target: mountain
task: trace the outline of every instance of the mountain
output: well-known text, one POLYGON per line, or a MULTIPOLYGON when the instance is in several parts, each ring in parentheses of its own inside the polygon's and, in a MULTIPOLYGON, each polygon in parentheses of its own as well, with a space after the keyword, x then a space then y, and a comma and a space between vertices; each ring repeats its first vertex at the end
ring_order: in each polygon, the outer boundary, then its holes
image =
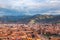
POLYGON ((4 16, 0 17, 0 22, 5 23, 27 23, 31 22, 36 23, 60 23, 60 15, 42 15, 39 14, 35 15, 32 16, 30 15, 25 15, 13 16, 4 16))
POLYGON ((11 23, 9 22, 13 23, 11 22, 16 23, 24 23, 28 22, 30 16, 26 15, 22 15, 18 16, 4 16, 0 17, 0 22, 7 23, 11 23))
POLYGON ((56 23, 60 22, 60 15, 42 15, 36 14, 38 15, 34 15, 31 20, 35 20, 35 22, 42 23, 56 23))

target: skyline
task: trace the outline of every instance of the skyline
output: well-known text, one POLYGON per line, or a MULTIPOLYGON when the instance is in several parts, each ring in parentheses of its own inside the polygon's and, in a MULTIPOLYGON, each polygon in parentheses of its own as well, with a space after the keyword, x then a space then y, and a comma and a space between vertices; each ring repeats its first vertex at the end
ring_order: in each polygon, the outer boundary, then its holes
POLYGON ((59 6, 60 2, 59 0, 0 0, 0 16, 7 15, 29 15, 42 14, 48 14, 46 15, 54 14, 52 15, 56 14, 54 15, 60 14, 60 4, 59 6))

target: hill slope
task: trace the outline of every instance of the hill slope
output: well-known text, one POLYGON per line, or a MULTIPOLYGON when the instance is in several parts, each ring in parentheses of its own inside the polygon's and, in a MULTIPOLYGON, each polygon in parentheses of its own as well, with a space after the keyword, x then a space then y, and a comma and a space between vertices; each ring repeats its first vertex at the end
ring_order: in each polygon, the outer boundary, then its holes
POLYGON ((22 15, 18 16, 6 16, 0 17, 0 22, 6 23, 10 22, 17 23, 28 23, 32 20, 34 20, 35 23, 39 22, 40 23, 56 23, 60 22, 60 15, 42 15, 36 14, 38 15, 30 16, 24 15, 20 16, 22 15))
POLYGON ((32 18, 32 20, 35 20, 35 22, 44 23, 56 23, 60 22, 60 15, 34 15, 32 18))

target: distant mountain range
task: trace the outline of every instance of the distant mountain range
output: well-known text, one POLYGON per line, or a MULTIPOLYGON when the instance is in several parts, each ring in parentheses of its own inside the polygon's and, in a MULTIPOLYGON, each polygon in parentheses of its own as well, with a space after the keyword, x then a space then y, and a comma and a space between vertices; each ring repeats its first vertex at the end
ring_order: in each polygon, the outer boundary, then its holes
POLYGON ((28 16, 30 15, 25 15, 13 16, 4 16, 0 17, 0 22, 3 23, 28 23, 32 21, 30 20, 34 20, 34 23, 60 23, 60 15, 44 15, 36 14, 38 15, 28 16))

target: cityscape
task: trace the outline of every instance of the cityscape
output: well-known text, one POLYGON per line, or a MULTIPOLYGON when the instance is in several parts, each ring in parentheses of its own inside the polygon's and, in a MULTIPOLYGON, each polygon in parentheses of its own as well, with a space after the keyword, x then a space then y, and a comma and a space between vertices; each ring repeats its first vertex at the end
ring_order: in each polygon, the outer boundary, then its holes
POLYGON ((32 24, 17 24, 11 23, 13 24, 0 24, 0 40, 60 40, 60 24, 38 24, 40 23, 32 24))
POLYGON ((0 0, 0 40, 60 40, 60 0, 0 0))

